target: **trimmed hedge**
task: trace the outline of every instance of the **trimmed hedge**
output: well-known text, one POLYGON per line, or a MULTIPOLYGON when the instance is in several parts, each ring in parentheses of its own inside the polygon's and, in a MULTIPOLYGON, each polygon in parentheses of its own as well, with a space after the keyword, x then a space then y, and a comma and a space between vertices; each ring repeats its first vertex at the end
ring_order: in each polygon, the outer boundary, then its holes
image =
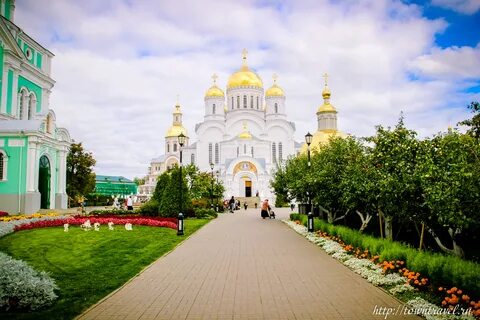
MULTIPOLYGON (((314 223, 315 230, 320 230, 334 236, 339 236, 345 243, 365 250, 367 248, 370 254, 380 256, 380 261, 389 260, 404 260, 407 268, 430 278, 430 282, 443 286, 458 287, 469 291, 477 296, 480 295, 480 264, 462 259, 454 256, 449 256, 438 253, 434 253, 427 251, 421 251, 404 244, 384 239, 379 239, 349 228, 330 224, 322 220, 315 218, 314 223)), ((290 214, 291 221, 300 220, 305 227, 307 223, 307 216, 300 214, 290 214)))

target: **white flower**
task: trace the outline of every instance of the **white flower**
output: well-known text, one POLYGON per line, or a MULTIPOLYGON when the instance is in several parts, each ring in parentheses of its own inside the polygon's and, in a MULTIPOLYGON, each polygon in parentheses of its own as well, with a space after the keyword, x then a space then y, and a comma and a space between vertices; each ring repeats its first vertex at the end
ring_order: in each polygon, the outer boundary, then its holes
POLYGON ((394 295, 408 291, 412 291, 415 289, 410 284, 406 283, 402 284, 399 284, 390 289, 389 290, 390 293, 394 295))

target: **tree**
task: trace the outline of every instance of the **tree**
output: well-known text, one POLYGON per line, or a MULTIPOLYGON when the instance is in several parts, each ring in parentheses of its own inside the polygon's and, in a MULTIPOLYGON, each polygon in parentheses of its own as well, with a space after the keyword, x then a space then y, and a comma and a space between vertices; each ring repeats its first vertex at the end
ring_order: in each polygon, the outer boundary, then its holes
POLYGON ((95 187, 95 174, 93 171, 93 167, 96 163, 91 152, 86 152, 83 148, 82 143, 74 143, 71 144, 69 153, 67 157, 67 181, 66 190, 69 198, 78 201, 93 191, 95 187))
POLYGON ((480 213, 478 209, 480 205, 480 142, 468 134, 461 134, 452 130, 445 134, 439 134, 432 139, 424 141, 417 166, 418 174, 421 178, 421 183, 425 204, 429 210, 429 214, 424 220, 428 230, 442 251, 462 257, 464 253, 458 242, 458 237, 467 229, 480 226, 480 213), (447 229, 451 242, 451 249, 444 245, 435 230, 447 229))
POLYGON ((359 229, 360 233, 365 229, 377 210, 378 210, 376 197, 377 193, 377 186, 378 182, 376 179, 375 169, 372 165, 369 149, 358 141, 351 138, 345 141, 348 143, 348 153, 345 158, 346 164, 345 171, 341 179, 339 186, 341 193, 340 201, 345 208, 350 211, 355 211, 360 218, 362 223, 359 229))
POLYGON ((145 176, 144 178, 134 177, 133 181, 137 186, 144 185, 145 183, 145 176))
POLYGON ((191 207, 190 196, 187 184, 185 177, 185 172, 180 173, 181 171, 179 167, 175 167, 170 170, 170 178, 164 189, 162 194, 162 198, 160 204, 160 212, 161 216, 168 217, 175 217, 181 212, 185 214, 186 210, 191 207))
POLYGON ((418 178, 415 175, 416 158, 419 145, 415 131, 406 128, 403 121, 403 116, 401 116, 394 130, 386 129, 378 125, 376 135, 370 139, 375 145, 372 151, 372 165, 376 168, 375 172, 378 176, 375 179, 378 183, 377 199, 379 215, 385 219, 385 236, 392 241, 393 237, 393 219, 396 218, 400 221, 405 221, 412 218, 421 202, 420 195, 421 195, 418 178))
POLYGON ((156 201, 159 205, 162 200, 163 194, 164 191, 170 180, 170 170, 163 172, 157 179, 157 181, 155 189, 151 199, 152 200, 156 201))
POLYGON ((474 112, 474 116, 470 119, 465 120, 458 123, 460 125, 464 125, 470 127, 467 132, 469 134, 478 140, 479 138, 480 140, 480 103, 478 102, 472 102, 467 106, 468 110, 469 108, 473 114, 474 112))

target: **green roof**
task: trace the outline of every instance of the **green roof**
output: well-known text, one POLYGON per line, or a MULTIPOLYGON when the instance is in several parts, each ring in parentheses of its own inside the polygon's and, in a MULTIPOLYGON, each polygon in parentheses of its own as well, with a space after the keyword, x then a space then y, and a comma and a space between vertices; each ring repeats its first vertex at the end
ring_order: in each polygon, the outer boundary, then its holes
POLYGON ((112 176, 96 175, 96 183, 95 187, 94 194, 105 195, 124 195, 137 194, 137 185, 132 181, 122 176, 112 176))

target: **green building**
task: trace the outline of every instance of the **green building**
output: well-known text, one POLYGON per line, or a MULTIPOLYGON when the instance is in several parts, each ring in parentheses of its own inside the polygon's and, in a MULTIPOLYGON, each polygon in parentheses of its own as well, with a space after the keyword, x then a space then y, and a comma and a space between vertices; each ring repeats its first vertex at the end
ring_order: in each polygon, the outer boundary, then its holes
POLYGON ((51 77, 51 62, 53 54, 33 39, 14 23, 15 0, 0 0, 0 210, 11 214, 26 213, 33 213, 41 209, 61 209, 67 207, 66 182, 66 159, 71 141, 70 135, 66 129, 57 127, 55 113, 50 109, 49 98, 55 82, 51 77))
POLYGON ((124 177, 120 176, 112 176, 96 175, 96 180, 94 194, 98 195, 109 196, 120 196, 120 198, 124 198, 125 196, 137 194, 137 185, 132 181, 124 177))

